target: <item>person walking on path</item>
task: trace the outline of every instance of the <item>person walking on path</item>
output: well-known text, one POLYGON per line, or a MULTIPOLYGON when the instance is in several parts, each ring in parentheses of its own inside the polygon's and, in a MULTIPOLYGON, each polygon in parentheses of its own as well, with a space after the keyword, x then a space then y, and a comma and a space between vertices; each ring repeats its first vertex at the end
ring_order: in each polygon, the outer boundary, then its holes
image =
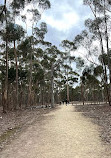
POLYGON ((62 102, 64 105, 64 100, 62 102))
POLYGON ((66 103, 66 107, 68 102, 67 100, 67 98, 66 101, 65 100, 66 103))

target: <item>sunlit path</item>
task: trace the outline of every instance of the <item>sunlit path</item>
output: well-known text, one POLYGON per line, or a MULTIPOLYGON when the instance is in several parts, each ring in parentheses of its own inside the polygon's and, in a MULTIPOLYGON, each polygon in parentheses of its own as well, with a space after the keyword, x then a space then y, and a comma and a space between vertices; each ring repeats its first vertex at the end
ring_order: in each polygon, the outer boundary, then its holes
POLYGON ((2 152, 1 157, 2 158, 111 158, 111 155, 108 155, 108 153, 106 149, 107 146, 102 145, 101 139, 99 137, 99 131, 97 126, 91 123, 91 121, 86 118, 83 117, 82 114, 74 111, 74 107, 70 105, 66 106, 65 105, 61 105, 57 110, 44 115, 43 120, 40 120, 34 124, 33 124, 25 131, 21 135, 18 139, 13 141, 11 145, 10 145, 2 152))

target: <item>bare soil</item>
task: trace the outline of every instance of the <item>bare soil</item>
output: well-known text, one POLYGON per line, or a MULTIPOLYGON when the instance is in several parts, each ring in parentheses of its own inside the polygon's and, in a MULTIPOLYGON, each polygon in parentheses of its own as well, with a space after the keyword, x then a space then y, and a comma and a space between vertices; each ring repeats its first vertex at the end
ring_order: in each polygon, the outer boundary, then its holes
MULTIPOLYGON (((93 118, 89 118, 91 112, 85 111, 85 115, 86 117, 86 113, 89 113, 88 118, 84 117, 83 114, 84 114, 83 110, 81 106, 75 107, 70 105, 66 106, 65 105, 61 105, 60 107, 52 111, 39 114, 35 115, 35 111, 31 111, 28 113, 33 112, 33 118, 32 116, 28 118, 28 123, 27 127, 26 124, 23 129, 22 127, 22 132, 20 132, 14 140, 1 151, 1 158, 111 158, 111 150, 110 152, 111 147, 110 145, 104 142, 104 144, 100 136, 101 130, 100 126, 97 125, 92 122, 93 118), (36 115, 38 115, 36 119, 35 118, 36 115)), ((85 106, 84 109, 85 110, 85 106)))
POLYGON ((41 115, 49 112, 53 110, 48 108, 47 109, 45 108, 38 109, 34 108, 34 109, 29 108, 29 109, 13 111, 7 112, 7 114, 3 114, 2 109, 0 106, 0 151, 3 150, 6 145, 11 143, 11 142, 14 138, 18 136, 18 134, 22 132, 25 129, 32 124, 37 120, 41 119, 41 115))
POLYGON ((102 140, 105 144, 108 143, 106 144, 111 145, 111 106, 110 106, 107 104, 94 104, 92 105, 74 105, 76 109, 76 111, 81 112, 82 112, 83 115, 88 118, 91 118, 91 121, 99 126, 99 128, 101 132, 100 131, 100 136, 102 140))

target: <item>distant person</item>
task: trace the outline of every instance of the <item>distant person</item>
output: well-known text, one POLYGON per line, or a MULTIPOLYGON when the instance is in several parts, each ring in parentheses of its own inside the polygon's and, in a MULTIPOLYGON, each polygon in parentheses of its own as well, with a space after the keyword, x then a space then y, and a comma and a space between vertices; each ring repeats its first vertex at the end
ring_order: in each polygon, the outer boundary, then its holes
POLYGON ((64 100, 62 102, 64 105, 64 100))
POLYGON ((65 103, 66 101, 66 107, 68 103, 68 102, 66 98, 65 103))

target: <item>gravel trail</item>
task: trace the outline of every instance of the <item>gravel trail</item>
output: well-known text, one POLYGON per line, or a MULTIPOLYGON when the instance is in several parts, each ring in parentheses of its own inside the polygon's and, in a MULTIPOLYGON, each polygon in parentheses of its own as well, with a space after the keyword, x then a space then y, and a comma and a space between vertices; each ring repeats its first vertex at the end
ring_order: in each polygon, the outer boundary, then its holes
POLYGON ((92 123, 90 119, 84 117, 80 112, 76 112, 74 107, 70 105, 66 106, 65 105, 61 105, 58 109, 47 114, 43 114, 43 119, 37 121, 31 125, 25 130, 20 135, 17 139, 13 140, 11 144, 6 147, 0 154, 0 158, 111 158, 111 154, 109 146, 105 145, 101 140, 99 136, 100 132, 98 126, 92 123))

